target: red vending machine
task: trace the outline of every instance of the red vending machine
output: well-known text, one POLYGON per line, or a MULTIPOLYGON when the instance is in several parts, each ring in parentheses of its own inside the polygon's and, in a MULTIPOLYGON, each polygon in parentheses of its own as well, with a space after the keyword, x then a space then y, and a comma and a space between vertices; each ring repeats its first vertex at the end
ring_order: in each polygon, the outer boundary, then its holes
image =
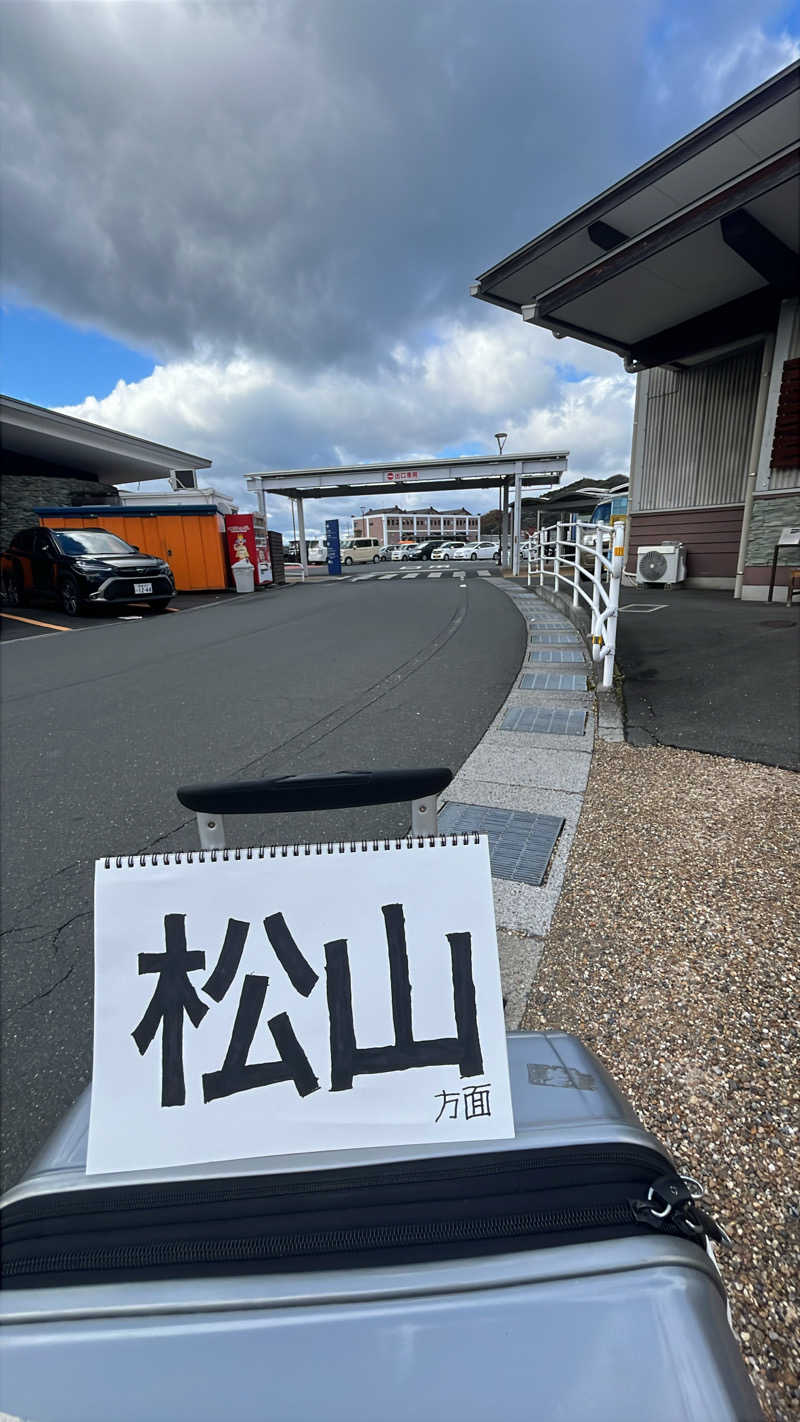
POLYGON ((256 586, 270 585, 273 581, 269 545, 264 518, 260 514, 243 513, 225 516, 225 529, 229 566, 246 558, 252 563, 254 570, 254 581, 256 586))

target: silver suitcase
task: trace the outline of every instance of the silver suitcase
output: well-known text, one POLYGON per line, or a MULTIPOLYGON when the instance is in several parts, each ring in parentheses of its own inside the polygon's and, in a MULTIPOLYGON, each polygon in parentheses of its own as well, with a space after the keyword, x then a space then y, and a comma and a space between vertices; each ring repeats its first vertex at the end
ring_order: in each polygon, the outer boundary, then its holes
POLYGON ((464 1149, 365 1150, 249 1161, 124 1177, 84 1175, 89 1099, 85 1093, 28 1174, 3 1200, 4 1278, 0 1405, 6 1413, 37 1422, 187 1421, 357 1422, 494 1418, 583 1422, 749 1422, 762 1416, 727 1317, 725 1293, 705 1238, 678 1225, 685 1206, 670 1206, 669 1186, 687 1188, 662 1147, 643 1128, 596 1058, 569 1035, 516 1033, 508 1037, 516 1138, 464 1149))
MULTIPOLYGON (((505 1422, 754 1422, 762 1416, 733 1334, 711 1243, 721 1233, 698 1202, 699 1186, 679 1174, 665 1149, 647 1133, 598 1060, 576 1038, 560 1033, 511 1033, 507 1042, 516 1133, 514 1140, 293 1155, 110 1176, 85 1174, 90 1088, 83 1094, 26 1175, 0 1202, 3 1233, 0 1410, 36 1422, 221 1422, 408 1422, 501 1419, 505 1422)), ((327 804, 380 803, 381 786, 362 775, 357 800, 342 777, 328 777, 327 804)), ((273 807, 320 808, 311 780, 272 788, 273 807)), ((224 842, 206 790, 180 797, 198 811, 201 832, 224 842)), ((240 785, 221 798, 225 810, 264 809, 264 794, 240 785)), ((414 827, 431 825, 431 792, 422 777, 415 784, 414 827)))

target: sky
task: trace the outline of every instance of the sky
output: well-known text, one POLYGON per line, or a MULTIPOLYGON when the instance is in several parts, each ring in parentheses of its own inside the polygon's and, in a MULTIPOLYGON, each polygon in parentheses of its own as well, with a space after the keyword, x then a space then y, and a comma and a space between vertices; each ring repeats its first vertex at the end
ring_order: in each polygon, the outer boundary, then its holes
MULTIPOLYGON (((0 170, 3 389, 6 394, 210 458, 203 480, 252 508, 243 475, 261 470, 441 457, 495 450, 494 431, 508 431, 506 453, 569 448, 570 478, 628 472, 634 384, 616 355, 525 325, 519 317, 470 298, 468 285, 479 274, 796 58, 800 51, 800 7, 763 0, 493 0, 271 0, 21 0, 0 0, 0 39, 5 63, 0 170)), ((306 526, 360 511, 354 502, 317 503, 306 526)), ((273 526, 292 527, 286 501, 270 500, 273 526)), ((495 503, 488 491, 470 499, 476 513, 495 503)), ((429 504, 431 496, 408 494, 400 502, 429 504)), ((439 508, 462 502, 442 493, 439 508)))

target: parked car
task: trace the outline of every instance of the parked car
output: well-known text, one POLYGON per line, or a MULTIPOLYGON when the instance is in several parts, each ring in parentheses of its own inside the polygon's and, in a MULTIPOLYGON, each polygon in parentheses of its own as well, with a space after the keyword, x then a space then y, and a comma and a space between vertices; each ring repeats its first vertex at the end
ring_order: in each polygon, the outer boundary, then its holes
POLYGON ((393 546, 390 557, 392 561, 399 561, 404 560, 407 550, 415 545, 413 541, 404 541, 393 546))
POLYGON ((438 538, 432 538, 424 541, 416 545, 416 552, 415 556, 421 560, 431 560, 435 553, 443 544, 446 541, 438 538))
POLYGON ((463 540, 448 540, 434 549, 431 555, 432 561, 447 560, 454 555, 454 551, 463 546, 463 540))
POLYGON ((401 557, 403 561, 417 560, 422 556, 421 551, 424 545, 416 542, 405 547, 401 557))
POLYGON ((469 559, 474 561, 480 559, 492 559, 498 546, 493 542, 487 542, 483 541, 464 544, 460 548, 454 549, 451 556, 455 559, 469 559))
POLYGON ((164 612, 175 592, 174 578, 169 564, 161 558, 144 553, 107 530, 98 527, 62 529, 35 527, 18 531, 0 561, 0 584, 5 603, 13 606, 23 603, 29 598, 57 601, 68 615, 75 616, 92 606, 144 603, 154 612, 164 612))
POLYGON ((380 561, 386 561, 391 558, 392 550, 395 545, 389 544, 380 547, 378 551, 378 556, 380 561))
POLYGON ((355 537, 344 539, 341 544, 341 561, 343 565, 348 565, 370 561, 377 562, 380 558, 380 548, 379 539, 355 537))
POLYGON ((323 540, 319 540, 308 544, 308 559, 309 563, 320 564, 327 563, 328 557, 327 543, 323 540))

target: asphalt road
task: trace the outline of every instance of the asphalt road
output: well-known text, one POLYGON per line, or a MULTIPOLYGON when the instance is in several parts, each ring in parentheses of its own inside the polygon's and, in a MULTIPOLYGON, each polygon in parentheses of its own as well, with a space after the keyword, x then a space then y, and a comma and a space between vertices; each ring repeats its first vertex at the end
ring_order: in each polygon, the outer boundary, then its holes
MULTIPOLYGON (((455 772, 480 738, 508 691, 525 653, 525 624, 488 578, 298 585, 157 618, 77 621, 70 632, 32 632, 2 645, 1 749, 4 778, 2 805, 2 1185, 11 1185, 91 1075, 93 861, 106 855, 192 847, 197 843, 194 819, 174 798, 178 784, 305 771, 449 764, 455 772)), ((309 816, 229 821, 229 843, 253 844, 402 833, 410 823, 407 804, 309 816)), ((54 618, 41 609, 23 614, 47 622, 54 618)))
POLYGON ((734 601, 730 593, 679 588, 671 590, 656 588, 622 590, 618 628, 618 664, 623 671, 627 738, 635 745, 661 744, 800 770, 800 643, 800 606, 734 601))

